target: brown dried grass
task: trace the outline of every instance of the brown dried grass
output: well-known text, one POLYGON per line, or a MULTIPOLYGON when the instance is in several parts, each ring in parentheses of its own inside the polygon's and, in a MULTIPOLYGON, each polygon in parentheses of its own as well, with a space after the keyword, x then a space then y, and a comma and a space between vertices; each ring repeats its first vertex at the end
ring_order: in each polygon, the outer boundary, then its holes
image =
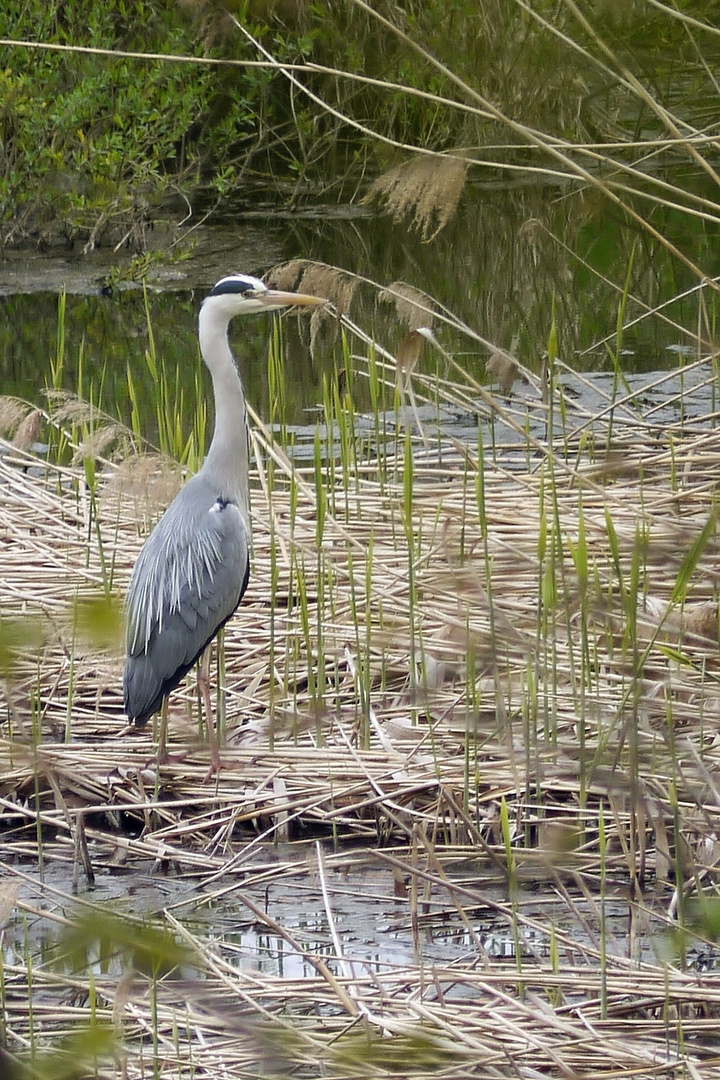
POLYGON ((435 303, 428 295, 402 281, 395 281, 378 293, 378 302, 394 305, 397 316, 402 322, 406 323, 410 332, 422 327, 432 327, 434 322, 435 303))
MULTIPOLYGON (((73 636, 73 598, 97 594, 111 565, 114 589, 121 594, 143 538, 138 487, 166 481, 154 458, 132 462, 133 490, 125 490, 116 467, 107 465, 99 544, 82 470, 49 466, 9 446, 0 458, 0 595, 3 616, 40 622, 47 638, 40 654, 19 655, 6 688, 10 728, 0 745, 5 883, 23 883, 14 909, 52 919, 57 894, 17 862, 37 859, 37 821, 44 831, 44 864, 98 874, 148 865, 178 867, 210 903, 230 896, 261 933, 277 937, 310 968, 302 980, 237 968, 232 938, 209 941, 166 906, 162 921, 192 947, 203 981, 160 986, 155 1021, 141 979, 122 991, 110 975, 97 975, 98 1011, 122 1030, 125 1075, 140 1075, 137 1045, 156 1023, 163 1069, 174 1074, 236 1075, 322 1069, 331 1077, 386 1075, 393 1054, 404 1075, 515 1076, 528 1070, 554 1076, 651 1076, 683 1068, 689 1076, 717 1076, 713 1047, 720 1003, 713 978, 636 952, 636 941, 657 939, 701 881, 711 891, 718 862, 718 757, 717 536, 709 537, 682 609, 671 602, 686 555, 714 509, 720 438, 711 427, 672 432, 672 443, 631 413, 605 451, 602 422, 544 457, 527 459, 527 447, 499 449, 483 471, 485 523, 476 510, 477 455, 473 447, 416 448, 411 587, 401 463, 381 476, 376 459, 359 460, 347 485, 339 467, 328 470, 329 511, 321 552, 317 552, 314 471, 292 468, 278 449, 271 507, 264 484, 253 491, 254 565, 249 595, 225 633, 226 767, 208 784, 206 747, 198 736, 194 681, 172 696, 169 763, 157 775, 150 731, 122 734, 121 658, 90 649, 73 636), (372 967, 351 958, 351 942, 333 922, 355 860, 378 880, 377 906, 415 945, 415 962, 372 967), (330 937, 322 958, 277 905, 301 885, 317 892, 330 937), (426 964, 421 942, 445 925, 467 938, 467 960, 426 964), (482 926, 490 914, 521 947, 520 957, 494 957, 482 926), (620 911, 604 961, 599 946, 600 903, 620 911), (621 591, 636 579, 641 560, 635 634, 621 591), (600 804, 608 837, 605 894, 600 897, 600 804), (502 823, 502 802, 508 807, 516 884, 512 884, 502 823), (578 570, 581 524, 590 557, 589 587, 578 570), (300 572, 309 596, 309 635, 299 602, 300 572), (274 543, 279 570, 273 609, 270 604, 274 543), (308 844, 307 835, 335 839, 336 850, 308 844), (127 813, 145 828, 139 836, 120 825, 127 813), (683 876, 680 902, 673 876, 678 866, 683 876)), ((23 966, 5 969, 7 1030, 20 1039, 27 1030, 27 981, 23 966)), ((39 963, 32 978, 46 997, 71 985, 39 963)), ((472 400, 472 386, 445 382, 438 389, 449 401, 472 400)), ((87 1015, 80 1005, 55 1014, 64 1025, 87 1015)), ((356 903, 370 903, 363 875, 356 903)), ((272 450, 256 431, 262 461, 272 450)))
POLYGON ((271 287, 283 290, 290 290, 320 297, 328 301, 334 309, 334 319, 326 307, 314 308, 310 317, 310 332, 309 347, 313 353, 321 341, 330 345, 336 340, 339 323, 342 317, 350 313, 360 280, 357 276, 330 265, 312 260, 297 259, 275 266, 266 276, 266 282, 271 287))
POLYGON ((284 290, 291 290, 323 298, 333 303, 338 319, 349 312, 360 280, 354 275, 341 270, 336 267, 313 260, 295 259, 283 264, 276 265, 266 277, 268 286, 284 290))
POLYGON ((373 182, 362 201, 366 205, 381 200, 397 224, 412 215, 411 223, 421 234, 424 241, 429 242, 435 238, 455 215, 465 185, 468 163, 455 157, 419 156, 396 166, 380 176, 373 182))
POLYGON ((4 395, 0 397, 0 435, 6 435, 14 433, 25 419, 31 410, 31 406, 26 402, 11 396, 4 395))

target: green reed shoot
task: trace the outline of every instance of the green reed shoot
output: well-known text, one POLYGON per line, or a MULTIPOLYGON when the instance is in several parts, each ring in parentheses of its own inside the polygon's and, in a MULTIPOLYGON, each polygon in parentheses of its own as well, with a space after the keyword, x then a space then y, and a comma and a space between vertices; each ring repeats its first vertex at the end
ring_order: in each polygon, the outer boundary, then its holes
POLYGON ((555 379, 556 362, 559 356, 559 338, 556 317, 556 297, 553 293, 551 311, 551 323, 548 335, 547 356, 548 396, 549 407, 548 414, 548 443, 552 446, 554 434, 554 410, 556 397, 558 402, 562 430, 567 432, 567 411, 565 394, 563 392, 561 383, 555 379))
POLYGON ((491 641, 495 641, 494 611, 492 581, 492 561, 489 551, 489 539, 486 503, 485 472, 485 448, 481 424, 478 426, 477 470, 476 481, 476 498, 478 517, 483 546, 485 580, 484 584, 488 600, 488 614, 491 641))
POLYGON ((637 611, 642 579, 643 551, 647 543, 647 531, 639 521, 636 526, 630 571, 630 576, 626 598, 625 614, 626 618, 623 644, 626 655, 631 652, 633 659, 633 670, 637 675, 641 674, 637 669, 638 647, 637 620, 637 611))
MULTIPOLYGON (((615 400, 620 384, 626 394, 630 394, 630 388, 622 367, 622 350, 627 304, 630 293, 636 245, 632 245, 623 289, 618 307, 616 326, 615 345, 614 350, 606 343, 606 347, 613 366, 612 400, 615 400)), ((612 444, 614 414, 611 410, 608 424, 606 445, 608 452, 612 444)))
POLYGON ((606 529, 615 573, 621 590, 623 589, 623 573, 617 532, 608 507, 606 503, 604 510, 606 529))
POLYGON ((347 393, 352 399, 354 387, 354 370, 350 346, 347 331, 345 326, 341 324, 341 351, 343 359, 343 368, 347 393))
POLYGON ((50 358, 51 384, 54 389, 59 390, 63 388, 65 353, 65 330, 66 308, 66 294, 63 290, 58 297, 58 318, 55 356, 50 358))
POLYGON ((369 727, 367 708, 368 704, 366 697, 363 671, 364 667, 361 654, 360 637, 360 618, 358 609, 355 570, 352 546, 348 545, 346 550, 348 579, 350 588, 350 607, 351 625, 354 629, 355 641, 355 654, 358 673, 357 686, 359 701, 359 713, 357 708, 358 702, 355 698, 356 709, 355 722, 356 729, 359 729, 359 721, 362 720, 362 747, 367 746, 369 727))
MULTIPOLYGON (((272 512, 269 517, 270 588, 269 661, 268 705, 269 719, 269 746, 272 753, 274 746, 274 738, 276 710, 275 650, 276 646, 276 598, 278 593, 280 570, 277 554, 277 540, 275 532, 275 518, 272 512)), ((275 461, 270 457, 266 464, 266 473, 269 499, 272 504, 272 495, 275 490, 275 461)), ((294 517, 291 512, 291 535, 294 523, 294 517)))
POLYGON ((314 652, 311 632, 307 580, 303 556, 296 553, 294 558, 295 568, 295 593, 299 608, 300 624, 304 641, 307 659, 308 694, 311 704, 315 704, 317 700, 316 673, 313 657, 314 652))
POLYGON ((76 665, 77 623, 77 601, 74 614, 72 634, 70 646, 70 651, 68 677, 68 687, 66 707, 64 741, 66 744, 71 742, 72 736, 72 723, 74 700, 76 665))
MULTIPOLYGON (((467 813, 475 806, 476 827, 480 828, 480 814, 481 800, 478 796, 478 789, 480 782, 479 754, 480 744, 477 728, 477 719, 481 703, 478 691, 476 649, 468 645, 466 656, 465 697, 465 715, 466 733, 464 743, 464 801, 463 808, 467 813)), ((465 633, 466 641, 470 644, 470 631, 469 614, 466 613, 466 622, 465 633)), ((496 701, 496 716, 501 711, 496 701)))
MULTIPOLYGON (((408 423, 405 433, 405 447, 403 477, 403 519, 408 555, 408 578, 409 630, 410 645, 409 652, 409 673, 411 698, 414 706, 417 698, 416 643, 416 619, 417 601, 415 577, 415 549, 416 541, 413 514, 414 463, 411 431, 408 423)), ((413 718, 417 714, 413 708, 413 718)), ((417 542, 419 547, 420 540, 418 536, 417 542)))
POLYGON ((368 356, 368 375, 372 413, 374 424, 374 442, 377 461, 377 477, 381 496, 384 495, 387 477, 386 433, 384 429, 384 422, 382 433, 380 427, 380 415, 384 408, 382 400, 383 385, 379 376, 375 349, 371 346, 368 356))
POLYGON ((399 481, 398 473, 398 469, 402 460, 401 447, 401 434, 402 428, 401 415, 403 407, 403 399, 399 382, 396 382, 395 386, 393 407, 394 417, 394 437, 392 485, 397 485, 399 481))
MULTIPOLYGON (((44 882, 44 850, 41 815, 42 809, 42 772, 38 765, 34 771, 34 797, 36 815, 35 819, 39 879, 44 882)), ((38 697, 31 701, 31 715, 33 750, 36 757, 37 749, 42 743, 42 725, 38 697)))
MULTIPOLYGON (((58 316, 55 355, 50 357, 50 389, 56 391, 62 391, 64 377, 66 348, 65 344, 66 330, 66 295, 64 291, 58 295, 58 316)), ((62 429, 50 424, 48 437, 51 446, 54 442, 54 454, 61 461, 67 449, 67 439, 62 429)))
POLYGON ((463 781, 463 800, 462 807, 466 814, 470 811, 472 805, 470 801, 472 785, 471 782, 471 771, 476 774, 477 772, 477 753, 473 754, 471 751, 476 748, 477 739, 473 735, 471 725, 468 718, 464 737, 463 754, 464 758, 463 781))
POLYGON ((131 364, 129 362, 126 369, 126 380, 131 409, 130 418, 130 427, 138 444, 143 444, 145 437, 142 427, 142 416, 138 394, 132 372, 131 364))
POLYGON ((676 460, 676 441, 671 430, 668 433, 668 446, 670 454, 670 479, 671 487, 674 492, 678 492, 679 488, 679 484, 676 460))
MULTIPOLYGON (((372 684, 371 652, 373 636, 373 564, 375 540, 374 530, 371 529, 368 539, 365 555, 365 658, 363 668, 365 675, 365 691, 368 702, 370 699, 372 684)), ((382 605, 379 601, 378 606, 377 620, 378 630, 383 631, 382 605)), ((385 673, 385 666, 384 661, 381 665, 381 680, 384 687, 385 673)), ((367 739, 369 744, 369 716, 367 720, 367 739)))
MULTIPOLYGON (((512 926, 517 972, 521 977, 523 968, 522 959, 522 942, 519 927, 518 914, 519 912, 517 866, 513 849, 508 807, 504 794, 501 801, 501 827, 506 857, 508 888, 508 893, 512 915, 512 926)), ((525 995, 522 983, 518 983, 518 991, 521 997, 525 995)))
MULTIPOLYGON (((316 607, 317 625, 317 674, 316 693, 324 693, 325 680, 324 661, 325 581, 323 547, 328 498, 323 470, 320 435, 317 426, 315 430, 314 451, 315 501, 316 509, 316 542, 317 560, 316 573, 317 595, 316 607)), ((312 652, 308 638, 308 664, 312 667, 312 652)), ((334 484, 330 489, 334 501, 334 484)), ((326 424, 327 430, 330 431, 330 424, 326 424)), ((310 698, 317 704, 314 700, 314 694, 310 698)), ((332 474, 334 478, 334 468, 332 474)))
MULTIPOLYGON (((30 1061, 33 1065, 36 1058, 37 1048, 35 1032, 34 991, 34 977, 33 956, 29 936, 29 929, 26 915, 23 915, 24 935, 25 968, 27 983, 27 1008, 28 1030, 28 1040, 30 1051, 30 1061)), ((42 881, 42 864, 39 858, 40 871, 42 881)))
MULTIPOLYGON (((524 804, 527 808, 534 803, 537 808, 537 813, 540 814, 543 800, 543 789, 540 777, 541 771, 533 761, 533 752, 537 753, 536 731, 537 727, 537 705, 538 697, 536 676, 532 662, 528 662, 525 667, 524 678, 525 683, 522 698, 523 743, 525 751, 526 766, 525 773, 525 793, 524 804), (533 777, 535 778, 535 791, 531 790, 533 777)), ((525 815, 524 837, 526 847, 530 848, 532 825, 529 816, 525 815)))
POLYGON ((720 513, 720 507, 716 504, 702 529, 691 545, 683 560, 671 594, 671 603, 682 604, 686 598, 690 581, 693 576, 708 542, 715 534, 720 513))
MULTIPOLYGON (((169 376, 165 364, 158 358, 147 290, 144 286, 145 309, 148 338, 148 347, 145 352, 145 362, 155 387, 155 407, 159 450, 196 472, 204 456, 207 421, 207 413, 200 366, 196 374, 194 400, 189 407, 192 417, 189 434, 185 435, 186 425, 186 406, 179 368, 176 367, 174 381, 169 376)), ((135 432, 139 425, 139 414, 137 410, 137 395, 129 372, 128 387, 133 409, 132 427, 135 432)))
MULTIPOLYGON (((350 504, 349 499, 350 477, 353 473, 355 477, 356 491, 358 484, 358 475, 354 453, 355 445, 354 441, 352 400, 348 393, 341 401, 337 379, 333 379, 332 386, 334 412, 337 419, 344 502, 343 520, 347 525, 350 520, 350 504)), ((355 504, 356 509, 355 514, 359 513, 360 502, 356 499, 355 504)))
POLYGON ((90 543, 91 537, 94 532, 99 560, 102 583, 105 596, 109 599, 111 592, 111 577, 106 560, 98 506, 98 485, 95 459, 90 456, 86 456, 83 461, 87 489, 89 497, 88 534, 88 545, 86 551, 86 563, 89 564, 90 554, 90 543))
POLYGON ((607 962, 607 936, 606 913, 607 883, 607 862, 608 848, 603 805, 601 801, 598 810, 599 848, 600 866, 600 975, 601 1019, 606 1020, 608 1011, 607 962))
MULTIPOLYGON (((360 492, 360 475, 358 467, 358 440, 356 428, 356 413, 353 393, 354 387, 354 374, 352 357, 344 327, 342 339, 344 368, 346 379, 346 390, 340 397, 338 393, 338 402, 336 408, 336 414, 339 423, 341 417, 346 429, 347 447, 347 472, 354 477, 356 494, 360 492)), ((356 504, 358 514, 362 511, 359 499, 356 504)))
POLYGON ((558 356, 558 335, 555 314, 555 297, 553 293, 551 315, 551 324, 548 336, 547 355, 547 398, 548 402, 547 423, 547 440, 548 446, 552 447, 554 435, 555 370, 555 366, 558 356))
POLYGON ((279 437, 281 445, 285 446, 287 442, 286 415, 286 377, 285 373, 282 320, 275 317, 272 322, 272 331, 268 355, 268 381, 270 421, 271 427, 279 426, 279 437))
POLYGON ((577 712, 577 719, 580 793, 579 802, 581 809, 586 806, 586 762, 585 758, 586 744, 586 692, 592 686, 593 672, 589 647, 589 620, 590 614, 588 600, 589 572, 589 559, 582 496, 582 491, 578 491, 578 534, 576 544, 569 540, 569 546, 575 569, 578 587, 580 610, 580 645, 581 653, 580 664, 581 670, 578 689, 579 697, 579 706, 577 712))
POLYGON ((554 697, 553 690, 554 684, 550 677, 551 662, 549 650, 553 641, 552 626, 557 600, 557 593, 554 566, 555 549, 552 528, 549 529, 545 504, 546 498, 546 467, 544 462, 541 471, 540 508, 540 528, 538 538, 538 571, 539 575, 537 635, 538 656, 545 654, 542 665, 543 675, 543 696, 544 734, 546 741, 554 737, 554 727, 550 725, 551 701, 554 697))
POLYGON ((149 989, 149 994, 151 1021, 152 1051, 153 1071, 153 1080, 160 1080, 161 1072, 161 1066, 159 1040, 158 991, 158 982, 157 977, 153 975, 149 989))
MULTIPOLYGON (((335 484, 335 421, 333 405, 334 397, 327 375, 323 375, 323 400, 325 439, 325 475, 324 480, 326 500, 330 507, 330 512, 333 517, 337 516, 335 484)), ((315 470, 316 490, 318 486, 318 476, 322 474, 322 454, 320 454, 320 471, 318 471, 318 444, 319 434, 316 427, 315 460, 315 470)))

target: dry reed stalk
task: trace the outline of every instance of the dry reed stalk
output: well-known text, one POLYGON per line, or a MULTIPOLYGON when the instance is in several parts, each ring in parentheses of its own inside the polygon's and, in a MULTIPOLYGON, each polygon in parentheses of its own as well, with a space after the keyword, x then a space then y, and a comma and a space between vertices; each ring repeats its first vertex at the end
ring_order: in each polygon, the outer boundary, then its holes
MULTIPOLYGON (((718 540, 710 533, 681 605, 671 603, 688 553, 713 511, 720 438, 708 429, 674 435, 672 447, 640 421, 612 437, 623 469, 585 443, 559 440, 553 452, 529 462, 500 447, 482 472, 484 522, 477 511, 477 447, 416 448, 412 511, 412 588, 401 461, 381 477, 377 460, 360 461, 346 488, 340 466, 325 469, 334 500, 318 553, 314 477, 277 450, 272 522, 279 574, 271 633, 271 522, 266 490, 256 488, 253 501, 255 558, 250 590, 225 637, 228 742, 217 782, 206 784, 207 752, 198 737, 193 680, 172 698, 169 762, 157 779, 150 733, 124 735, 119 687, 122 658, 99 654, 73 636, 74 597, 99 591, 109 564, 121 592, 143 539, 137 520, 143 497, 108 480, 98 541, 82 471, 50 466, 17 449, 0 457, 0 599, 4 621, 37 619, 46 634, 40 653, 19 648, 7 682, 12 728, 0 742, 0 819, 5 876, 22 882, 21 903, 49 914, 59 899, 50 885, 19 875, 13 860, 37 857, 37 825, 44 829, 43 858, 48 867, 73 867, 81 817, 95 871, 151 865, 182 868, 213 903, 235 901, 244 918, 304 956, 309 946, 282 919, 281 899, 301 887, 321 897, 319 910, 335 932, 324 945, 322 977, 282 978, 238 969, 231 939, 208 943, 169 914, 165 923, 192 941, 203 982, 188 987, 181 1010, 171 981, 159 988, 155 1021, 144 988, 121 995, 114 1022, 125 1031, 128 1076, 139 1069, 139 1041, 157 1031, 163 1067, 182 1076, 190 1047, 194 1070, 256 1070, 279 1055, 281 1073, 322 1063, 328 1075, 379 1075, 377 1061, 358 1052, 349 1020, 361 1012, 366 1044, 378 1033, 409 1062, 420 1029, 428 1036, 427 1052, 453 1075, 511 1076, 528 1067, 555 1075, 649 1075, 682 1068, 709 1077, 720 998, 711 978, 626 953, 629 912, 655 929, 671 925, 672 857, 679 841, 685 892, 713 879, 718 858, 718 647, 707 629, 716 608, 718 540), (356 904, 368 901, 367 874, 377 875, 377 908, 386 922, 389 902, 400 933, 432 934, 448 924, 471 934, 464 960, 373 964, 353 957, 338 914, 356 866, 356 904), (602 801, 607 837, 605 903, 619 910, 604 960, 598 947, 599 807, 602 801), (296 840, 307 831, 396 850, 324 852, 320 863, 296 840), (485 924, 520 933, 522 962, 494 957, 485 924), (509 811, 519 896, 508 896, 503 802, 509 811), (303 625, 297 567, 304 567, 310 624, 303 625), (642 892, 654 873, 660 904, 642 892), (122 814, 140 824, 141 836, 121 827, 122 814), (327 607, 317 615, 320 574, 327 607), (291 840, 269 856, 267 840, 291 840), (42 726, 42 744, 33 746, 33 722, 42 726), (531 887, 544 882, 554 907, 531 887), (584 577, 577 553, 585 546, 588 566, 584 577), (192 1032, 177 1050, 177 1031, 192 1032)), ((5 969, 7 1030, 19 1042, 27 1036, 27 969, 20 963, 5 969)), ((108 1016, 117 986, 105 975, 96 981, 100 1015, 108 1016)), ((72 1024, 83 1010, 47 1006, 43 1023, 72 1024)), ((44 992, 67 986, 39 962, 33 979, 44 992)), ((445 381, 447 400, 471 401, 472 387, 445 381)))

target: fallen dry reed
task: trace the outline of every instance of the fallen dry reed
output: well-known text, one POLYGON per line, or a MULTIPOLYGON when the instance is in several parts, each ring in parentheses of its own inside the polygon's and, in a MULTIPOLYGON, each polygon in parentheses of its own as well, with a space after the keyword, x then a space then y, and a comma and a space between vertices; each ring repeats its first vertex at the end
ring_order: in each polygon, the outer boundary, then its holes
MULTIPOLYGON (((2 1028, 8 1048, 36 1064, 91 1016, 112 1034, 112 1050, 94 1057, 97 1076, 387 1075, 720 1077, 716 1033, 720 1004, 714 936, 720 810, 716 492, 720 439, 708 414, 659 425, 630 398, 588 410, 555 384, 553 441, 539 383, 517 398, 499 401, 454 372, 413 378, 415 403, 360 425, 347 398, 327 396, 323 446, 307 464, 256 425, 253 574, 247 596, 225 633, 214 668, 224 729, 223 768, 211 782, 194 679, 172 695, 169 762, 157 771, 151 730, 126 733, 120 692, 122 659, 117 646, 98 650, 98 622, 83 634, 81 601, 109 603, 111 624, 152 512, 151 483, 157 499, 177 481, 159 459, 135 460, 130 469, 107 463, 95 489, 84 469, 55 466, 9 444, 0 458, 2 649, 7 721, 0 744, 0 810, 6 946, 2 975, 2 1028), (100 905, 87 884, 153 882, 139 910, 116 890, 116 911, 138 929, 153 919, 186 953, 181 967, 145 969, 115 942, 112 961, 64 971, 46 960, 43 942, 80 917, 91 941, 100 905), (429 417, 429 409, 467 411, 474 440, 448 436, 429 417)), ((359 355, 355 368, 395 393, 393 358, 359 355)))

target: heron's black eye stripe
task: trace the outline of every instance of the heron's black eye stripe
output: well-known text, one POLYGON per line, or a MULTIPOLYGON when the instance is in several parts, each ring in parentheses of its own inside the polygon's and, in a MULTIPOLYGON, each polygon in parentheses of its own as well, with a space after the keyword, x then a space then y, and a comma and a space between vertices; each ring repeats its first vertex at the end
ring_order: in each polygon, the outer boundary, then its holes
POLYGON ((258 290, 255 284, 239 278, 231 278, 222 280, 215 285, 208 295, 215 296, 229 294, 236 294, 253 293, 258 290))

